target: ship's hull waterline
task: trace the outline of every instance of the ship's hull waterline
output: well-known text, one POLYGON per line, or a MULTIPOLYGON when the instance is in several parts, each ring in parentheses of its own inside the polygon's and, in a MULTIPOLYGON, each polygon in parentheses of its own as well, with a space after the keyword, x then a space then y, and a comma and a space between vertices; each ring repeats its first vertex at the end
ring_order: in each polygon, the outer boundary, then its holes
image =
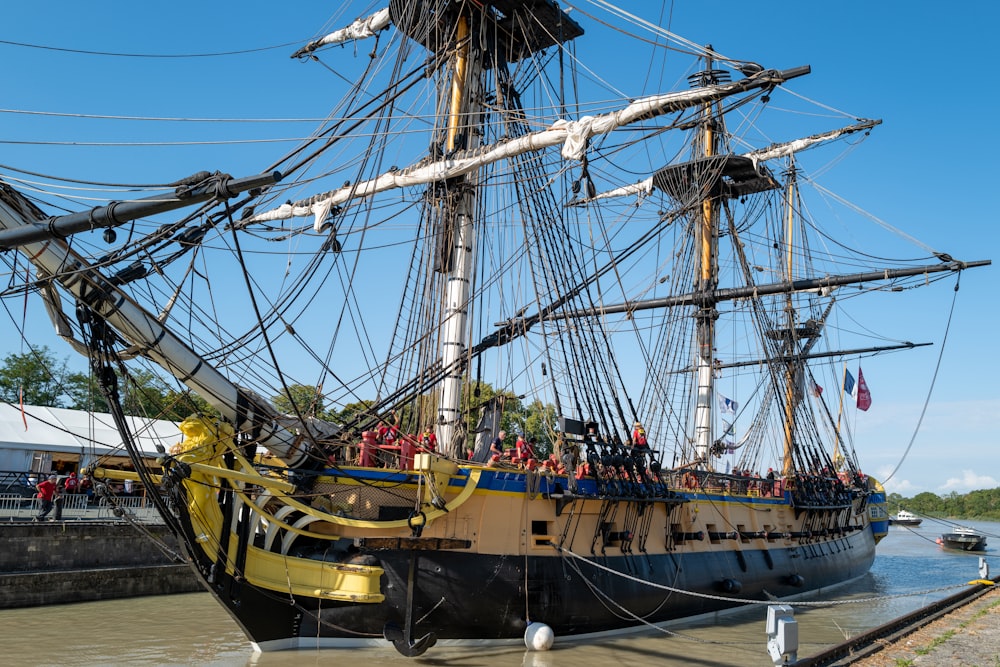
MULTIPOLYGON (((413 642, 428 634, 445 643, 507 643, 523 639, 528 622, 546 623, 560 640, 627 631, 743 605, 743 600, 769 600, 829 587, 865 574, 873 562, 878 534, 869 521, 870 511, 885 499, 879 491, 860 497, 846 510, 794 510, 788 493, 763 497, 758 489, 742 494, 673 490, 666 499, 610 499, 585 495, 596 488, 592 480, 582 480, 576 500, 569 500, 566 478, 534 478, 524 473, 481 470, 477 488, 462 505, 415 531, 411 528, 384 531, 317 521, 293 510, 285 512, 282 520, 328 535, 328 540, 275 537, 275 529, 235 507, 227 524, 232 527, 227 550, 237 545, 242 561, 219 567, 215 540, 205 540, 202 526, 182 512, 182 525, 197 546, 191 555, 208 588, 239 623, 258 650, 389 645, 384 636, 388 625, 399 635, 411 618, 405 641, 413 642), (332 567, 345 563, 376 569, 379 601, 353 602, 317 590, 315 596, 253 581, 255 550, 242 545, 265 547, 288 563, 306 560, 332 567)), ((360 470, 351 471, 351 486, 395 482, 407 476, 360 470)), ((462 490, 461 475, 457 475, 449 497, 462 490)))

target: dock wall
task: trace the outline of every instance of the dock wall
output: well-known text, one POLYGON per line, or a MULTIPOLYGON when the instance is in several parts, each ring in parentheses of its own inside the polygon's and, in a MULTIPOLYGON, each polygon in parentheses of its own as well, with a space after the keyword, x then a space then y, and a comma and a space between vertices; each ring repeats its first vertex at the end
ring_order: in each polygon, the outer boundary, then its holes
POLYGON ((203 589, 189 565, 175 557, 179 550, 174 536, 163 525, 144 525, 142 529, 167 546, 163 551, 154 541, 124 521, 63 521, 41 523, 19 522, 0 523, 0 609, 195 591, 203 589))

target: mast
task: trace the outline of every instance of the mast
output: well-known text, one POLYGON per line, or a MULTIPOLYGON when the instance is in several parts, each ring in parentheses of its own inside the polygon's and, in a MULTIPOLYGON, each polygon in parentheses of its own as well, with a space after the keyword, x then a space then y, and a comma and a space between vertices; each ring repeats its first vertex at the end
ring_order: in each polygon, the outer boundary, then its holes
MULTIPOLYGON (((461 392, 465 365, 468 313, 468 304, 473 265, 473 250, 476 241, 473 214, 475 203, 475 171, 448 184, 450 190, 457 190, 455 206, 445 206, 443 225, 451 226, 454 232, 444 236, 452 239, 449 266, 443 267, 445 296, 440 344, 440 354, 446 375, 441 383, 437 419, 437 437, 447 455, 457 457, 462 455, 464 435, 458 427, 461 420, 461 392)), ((472 109, 473 87, 480 77, 480 69, 470 57, 469 18, 462 14, 457 21, 456 41, 458 46, 453 57, 445 148, 447 154, 468 149, 472 142, 472 120, 479 117, 477 110, 472 109)))
MULTIPOLYGON (((782 473, 786 479, 793 474, 793 461, 792 454, 795 436, 794 429, 794 421, 796 394, 795 389, 796 367, 803 373, 804 365, 796 359, 795 312, 792 293, 787 293, 785 306, 787 333, 784 352, 787 358, 785 377, 785 396, 784 435, 782 473)), ((794 205, 797 189, 795 162, 791 161, 787 176, 785 245, 786 251, 785 280, 790 283, 794 280, 793 268, 794 256, 793 246, 794 224, 794 205)))
MULTIPOLYGON (((701 184, 699 195, 701 199, 700 219, 696 230, 697 274, 693 291, 701 296, 699 306, 695 315, 697 344, 695 365, 697 386, 694 425, 694 440, 696 459, 710 467, 709 453, 712 443, 712 403, 714 395, 713 368, 715 341, 715 321, 718 316, 713 295, 717 285, 717 255, 719 211, 719 200, 711 195, 709 184, 701 184)), ((709 101, 702 105, 702 118, 700 142, 700 157, 708 159, 719 153, 719 136, 713 101, 709 101)), ((692 82, 701 87, 713 85, 729 76, 725 71, 713 70, 712 48, 709 44, 706 48, 706 70, 692 76, 692 82)))

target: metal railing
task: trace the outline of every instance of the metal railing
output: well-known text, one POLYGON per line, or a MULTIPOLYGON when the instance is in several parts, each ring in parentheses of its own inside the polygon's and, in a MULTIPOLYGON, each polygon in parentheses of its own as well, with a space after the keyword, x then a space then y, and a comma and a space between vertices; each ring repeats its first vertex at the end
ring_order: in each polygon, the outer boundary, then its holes
MULTIPOLYGON (((162 523, 162 519, 150 500, 142 496, 128 496, 116 497, 111 501, 106 498, 98 498, 84 494, 63 494, 62 501, 61 521, 86 520, 125 520, 114 512, 116 508, 124 512, 128 518, 146 523, 162 523)), ((40 512, 40 499, 26 497, 16 494, 0 493, 0 521, 30 521, 40 512)), ((56 515, 54 508, 46 518, 52 518, 56 515)))

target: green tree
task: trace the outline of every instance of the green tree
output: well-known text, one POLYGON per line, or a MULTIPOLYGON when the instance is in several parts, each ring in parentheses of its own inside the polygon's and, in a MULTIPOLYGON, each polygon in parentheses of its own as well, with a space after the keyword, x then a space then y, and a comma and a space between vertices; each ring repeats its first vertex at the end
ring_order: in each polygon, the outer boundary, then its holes
POLYGON ((66 359, 59 361, 47 346, 32 346, 27 353, 13 353, 6 356, 0 369, 0 396, 5 401, 16 404, 22 400, 24 404, 50 407, 66 407, 77 387, 78 377, 69 371, 66 359))
POLYGON ((360 417, 371 416, 371 409, 375 402, 368 399, 346 404, 340 411, 330 411, 327 417, 329 420, 339 424, 347 424, 360 417))
POLYGON ((911 498, 904 498, 896 493, 889 494, 887 501, 893 506, 901 506, 917 513, 940 517, 964 519, 975 518, 987 520, 1000 521, 1000 488, 975 490, 965 495, 952 491, 943 498, 929 492, 923 492, 911 498))
MULTIPOLYGON (((118 390, 123 409, 126 414, 179 422, 192 414, 217 415, 217 411, 205 400, 189 391, 179 391, 173 388, 160 376, 149 370, 130 371, 127 379, 118 378, 118 390)), ((100 412, 109 412, 109 405, 93 374, 74 373, 68 378, 69 394, 71 398, 70 408, 100 412)))
POLYGON ((275 395, 271 400, 276 408, 280 411, 290 414, 300 413, 304 416, 323 414, 325 403, 323 395, 313 386, 298 384, 292 384, 287 387, 287 393, 275 395))
POLYGON ((85 373, 72 373, 68 379, 69 408, 73 409, 98 412, 109 412, 109 407, 107 401, 96 380, 93 375, 85 373))
POLYGON ((522 409, 520 399, 511 392, 498 390, 488 383, 482 382, 466 382, 463 386, 463 394, 462 405, 465 406, 466 422, 468 433, 473 433, 480 418, 480 408, 488 403, 501 394, 504 396, 504 410, 499 427, 511 433, 519 431, 520 419, 522 409))
POLYGON ((543 404, 540 400, 536 399, 521 409, 520 419, 521 418, 522 431, 527 438, 532 439, 536 442, 536 455, 540 458, 554 452, 554 436, 556 429, 558 416, 554 404, 543 404))
POLYGON ((480 407, 500 395, 504 395, 504 409, 500 422, 500 428, 511 434, 523 434, 526 438, 535 440, 536 444, 535 452, 538 457, 546 456, 553 451, 558 416, 554 406, 535 399, 525 404, 520 397, 511 392, 498 390, 488 383, 474 382, 465 384, 463 404, 467 406, 466 413, 468 432, 472 434, 478 424, 480 407))
POLYGON ((909 501, 903 503, 910 509, 919 513, 928 514, 941 513, 944 509, 944 501, 938 496, 930 492, 922 492, 909 501))
POLYGON ((179 422, 193 415, 199 415, 213 417, 219 416, 219 412, 205 399, 189 390, 179 391, 175 389, 169 389, 164 396, 164 407, 163 418, 179 422))

